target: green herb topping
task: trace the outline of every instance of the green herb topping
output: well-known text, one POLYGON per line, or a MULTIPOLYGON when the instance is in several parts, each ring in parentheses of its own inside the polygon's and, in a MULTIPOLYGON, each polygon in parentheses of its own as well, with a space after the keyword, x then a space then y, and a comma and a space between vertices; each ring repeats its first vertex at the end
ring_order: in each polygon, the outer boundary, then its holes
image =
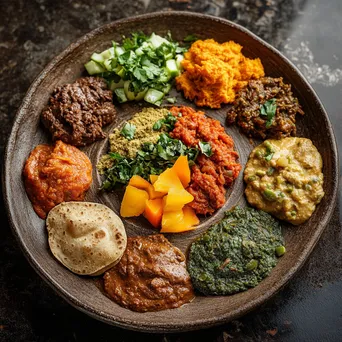
POLYGON ((167 129, 167 131, 172 131, 177 120, 177 117, 173 116, 171 113, 167 113, 169 114, 163 119, 158 120, 153 126, 153 130, 161 130, 163 127, 167 129))
POLYGON ((264 116, 266 116, 266 128, 268 128, 272 125, 273 119, 276 113, 277 104, 276 103, 276 99, 274 98, 265 102, 260 108, 260 114, 264 116))
POLYGON ((150 143, 145 143, 137 153, 136 158, 126 158, 117 153, 108 153, 113 160, 114 164, 104 172, 106 178, 102 185, 102 190, 112 190, 116 184, 127 184, 130 179, 133 175, 139 175, 148 180, 150 174, 160 175, 166 168, 172 167, 175 162, 180 155, 188 155, 189 164, 192 165, 196 159, 199 153, 199 150, 195 148, 188 148, 179 140, 170 138, 168 134, 162 133, 159 138, 158 142, 156 144, 150 143))
POLYGON ((198 40, 199 39, 196 35, 192 34, 190 34, 186 36, 183 40, 185 42, 192 43, 198 40))
POLYGON ((134 136, 136 130, 136 126, 128 122, 124 125, 124 126, 121 131, 121 135, 125 137, 126 139, 131 140, 135 137, 134 136))
POLYGON ((97 74, 106 79, 110 88, 115 94, 120 103, 134 100, 138 101, 143 99, 147 102, 160 106, 163 97, 170 91, 173 78, 179 75, 181 71, 180 63, 183 58, 183 54, 187 49, 178 45, 178 43, 173 41, 169 33, 166 37, 162 37, 153 33, 149 36, 139 32, 132 34, 130 38, 123 37, 122 43, 112 42, 112 47, 100 53, 93 53, 89 62, 84 65, 86 69, 91 76, 97 74))
POLYGON ((206 142, 201 142, 200 140, 199 145, 200 149, 203 154, 208 157, 212 156, 213 153, 212 150, 210 143, 206 142))

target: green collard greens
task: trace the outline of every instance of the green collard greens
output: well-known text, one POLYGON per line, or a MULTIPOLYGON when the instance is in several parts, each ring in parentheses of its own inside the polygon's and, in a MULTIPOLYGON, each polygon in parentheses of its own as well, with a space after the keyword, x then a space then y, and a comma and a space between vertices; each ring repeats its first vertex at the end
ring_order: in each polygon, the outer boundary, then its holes
POLYGON ((214 225, 191 245, 189 255, 188 268, 194 287, 201 292, 208 295, 226 295, 236 293, 254 287, 269 274, 277 262, 277 255, 285 254, 284 241, 279 223, 271 216, 265 212, 250 208, 237 208, 225 213, 225 219, 214 225))

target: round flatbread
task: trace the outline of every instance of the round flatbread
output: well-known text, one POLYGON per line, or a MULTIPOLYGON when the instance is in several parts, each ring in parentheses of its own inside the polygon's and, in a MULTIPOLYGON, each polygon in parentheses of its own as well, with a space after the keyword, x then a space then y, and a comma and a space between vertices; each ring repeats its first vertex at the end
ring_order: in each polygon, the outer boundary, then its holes
POLYGON ((51 251, 56 258, 65 266, 73 272, 82 275, 100 275, 113 266, 119 261, 126 247, 127 242, 127 238, 124 226, 121 220, 111 209, 104 205, 98 203, 84 202, 64 202, 52 208, 47 217, 46 224, 48 232, 48 240, 51 251))

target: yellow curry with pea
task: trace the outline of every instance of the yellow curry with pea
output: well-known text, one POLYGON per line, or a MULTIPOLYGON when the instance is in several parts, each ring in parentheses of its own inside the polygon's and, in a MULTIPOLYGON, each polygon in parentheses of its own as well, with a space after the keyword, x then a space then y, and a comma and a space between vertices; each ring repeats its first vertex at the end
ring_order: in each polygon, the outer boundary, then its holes
POLYGON ((322 159, 318 151, 310 139, 290 137, 279 140, 267 140, 255 148, 251 153, 244 172, 244 179, 247 184, 245 192, 248 202, 253 206, 274 215, 278 218, 289 222, 295 225, 300 224, 308 220, 314 211, 316 206, 321 200, 324 195, 323 186, 322 159))

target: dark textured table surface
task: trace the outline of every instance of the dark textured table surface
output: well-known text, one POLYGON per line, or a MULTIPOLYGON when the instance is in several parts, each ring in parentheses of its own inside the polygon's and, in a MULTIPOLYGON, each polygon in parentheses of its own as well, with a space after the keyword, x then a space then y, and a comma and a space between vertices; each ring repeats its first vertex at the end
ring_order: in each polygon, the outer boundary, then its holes
MULTIPOLYGON (((326 109, 334 128, 338 145, 342 146, 342 122, 341 118, 342 98, 342 0, 323 1, 319 0, 216 0, 212 1, 170 0, 116 0, 0 0, 0 123, 0 152, 2 156, 15 114, 31 82, 50 60, 72 42, 94 28, 117 19, 154 11, 186 10, 221 16, 243 25, 280 50, 296 64, 316 90, 326 109)), ((158 341, 342 341, 342 271, 341 200, 337 205, 334 216, 306 264, 283 290, 259 309, 224 326, 203 331, 171 335, 154 335, 132 332, 112 327, 92 319, 72 307, 54 293, 33 270, 25 259, 12 235, 1 198, 0 279, 0 341, 158 341)))

